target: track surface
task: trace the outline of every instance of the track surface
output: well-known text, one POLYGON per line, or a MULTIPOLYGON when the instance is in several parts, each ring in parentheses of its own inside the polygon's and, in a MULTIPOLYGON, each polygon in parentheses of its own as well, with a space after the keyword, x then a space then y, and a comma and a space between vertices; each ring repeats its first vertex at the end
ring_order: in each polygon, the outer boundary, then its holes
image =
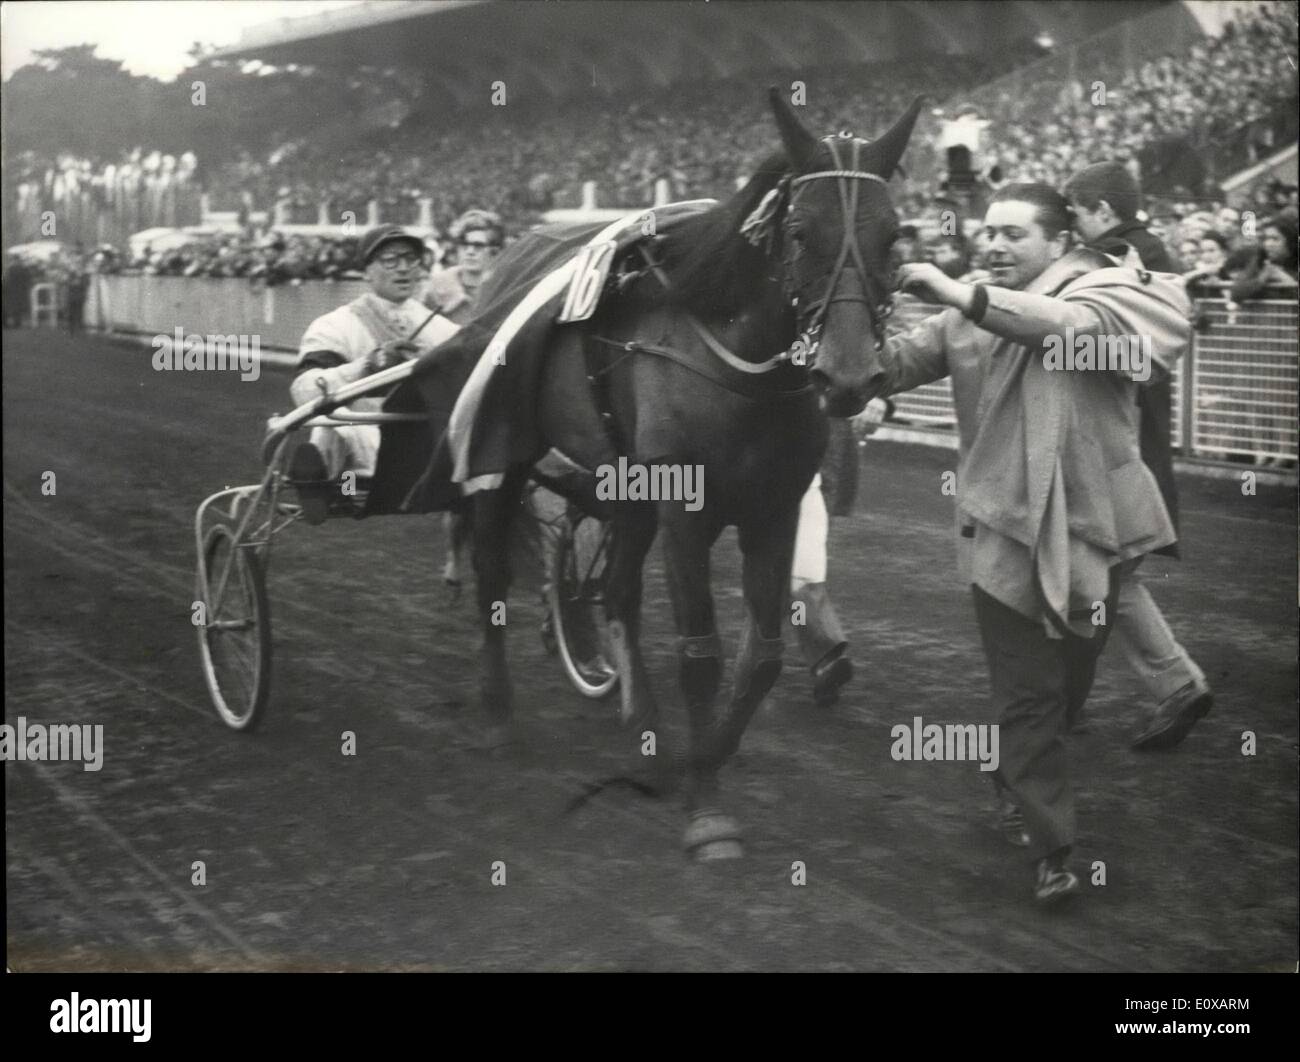
MULTIPOLYGON (((1148 564, 1154 595, 1217 689, 1217 708, 1176 752, 1141 757, 1126 746, 1144 703, 1136 680, 1108 654, 1092 702, 1092 733, 1070 739, 1079 814, 1078 867, 1104 860, 1107 878, 1067 911, 1042 914, 1029 903, 1030 866, 995 833, 988 782, 971 764, 895 763, 889 756, 893 723, 977 721, 987 715, 986 675, 968 598, 956 580, 949 500, 939 490, 952 453, 877 442, 868 449, 858 515, 832 528, 832 587, 852 637, 859 676, 833 712, 815 712, 789 637, 786 671, 722 779, 748 834, 745 860, 699 867, 682 859, 679 806, 612 787, 566 815, 585 783, 623 771, 632 740, 615 725, 614 705, 581 701, 538 642, 538 576, 521 572, 509 615, 524 746, 496 758, 470 748, 477 638, 470 600, 454 604, 439 581, 442 535, 437 519, 415 517, 292 528, 276 545, 269 576, 276 651, 271 712, 252 736, 226 730, 207 703, 189 611, 193 597, 192 512, 201 498, 225 485, 255 480, 264 417, 288 406, 285 374, 154 373, 147 347, 48 332, 5 332, 3 364, 6 721, 103 723, 106 759, 97 774, 70 762, 6 764, 7 960, 17 970, 269 969, 824 970, 1289 970, 1297 951, 1296 519, 1294 493, 1267 488, 1248 499, 1234 480, 1183 479, 1185 564, 1148 564), (356 732, 358 755, 341 756, 342 731, 356 732), (1242 756, 1242 731, 1257 734, 1257 755, 1242 756), (57 473, 57 495, 40 492, 44 471, 57 473), (807 865, 807 885, 791 884, 793 862, 807 865), (206 885, 192 885, 193 861, 206 863, 206 885), (506 885, 490 883, 495 860, 506 863, 506 885)), ((668 722, 680 726, 669 612, 656 549, 647 575, 647 644, 668 722)), ((715 549, 715 589, 730 658, 741 618, 736 549, 729 533, 715 549)))

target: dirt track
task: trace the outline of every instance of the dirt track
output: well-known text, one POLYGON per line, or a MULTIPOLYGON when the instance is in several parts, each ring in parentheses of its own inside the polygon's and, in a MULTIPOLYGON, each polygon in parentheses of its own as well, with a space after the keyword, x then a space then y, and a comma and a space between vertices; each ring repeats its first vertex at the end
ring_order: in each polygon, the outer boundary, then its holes
MULTIPOLYGON (((255 478, 264 417, 287 406, 287 377, 152 372, 148 347, 43 332, 5 333, 3 362, 6 721, 103 723, 106 753, 99 773, 66 762, 5 765, 8 956, 14 969, 369 969, 1227 970, 1291 968, 1297 941, 1296 521, 1294 493, 1272 488, 1246 499, 1235 480, 1182 479, 1186 562, 1150 564, 1152 592, 1217 689, 1217 708, 1176 752, 1141 757, 1126 746, 1143 698, 1117 657, 1104 661, 1092 704, 1092 733, 1072 739, 1081 867, 1104 860, 1108 879, 1068 911, 1044 915, 1029 904, 1030 867, 994 831, 988 783, 970 764, 894 763, 888 752, 894 722, 968 720, 987 708, 986 677, 968 598, 955 579, 949 500, 938 489, 951 453, 879 442, 869 449, 857 517, 834 524, 831 584, 852 635, 859 676, 834 712, 814 712, 790 639, 786 672, 722 779, 748 835, 745 860, 699 867, 682 859, 678 807, 612 788, 569 815, 563 809, 588 781, 622 771, 629 740, 614 724, 614 705, 581 701, 537 640, 537 578, 529 572, 514 593, 509 624, 525 747, 498 759, 470 750, 462 737, 473 706, 476 637, 470 601, 452 605, 439 579, 442 533, 436 518, 385 519, 293 529, 276 544, 269 577, 276 655, 270 716, 253 736, 226 730, 206 701, 190 619, 193 585, 192 510, 211 491, 255 478), (357 733, 358 756, 340 755, 342 731, 357 733), (57 473, 57 495, 41 496, 43 471, 57 473), (1245 729, 1257 734, 1258 755, 1240 754, 1245 729), (793 861, 807 864, 807 886, 791 885, 793 861), (191 885, 192 861, 206 863, 207 885, 191 885), (506 863, 507 885, 490 884, 495 860, 506 863)), ((647 583, 648 645, 666 715, 677 724, 670 616, 655 550, 647 583)), ((730 658, 739 626, 738 563, 730 534, 715 550, 715 587, 730 658)))

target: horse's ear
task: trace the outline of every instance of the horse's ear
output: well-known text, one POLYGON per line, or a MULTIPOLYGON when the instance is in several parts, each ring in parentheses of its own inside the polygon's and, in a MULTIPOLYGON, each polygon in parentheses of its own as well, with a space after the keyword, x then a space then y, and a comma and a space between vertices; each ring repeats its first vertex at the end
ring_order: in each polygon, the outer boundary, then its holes
POLYGON ((861 163, 868 171, 888 179, 892 176, 906 148, 919 113, 927 97, 919 95, 889 131, 867 145, 861 163))
POLYGON ((795 171, 804 170, 810 165, 816 153, 817 143, 816 137, 804 127, 779 88, 773 85, 769 90, 769 99, 783 143, 787 158, 795 171))

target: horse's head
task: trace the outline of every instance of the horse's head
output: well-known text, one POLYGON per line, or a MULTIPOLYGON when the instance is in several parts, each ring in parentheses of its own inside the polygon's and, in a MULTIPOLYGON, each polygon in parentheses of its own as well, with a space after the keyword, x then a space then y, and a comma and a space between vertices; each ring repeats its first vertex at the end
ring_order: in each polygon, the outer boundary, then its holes
POLYGON ((884 341, 884 320, 891 308, 892 276, 890 253, 899 221, 886 186, 907 144, 923 100, 919 98, 886 134, 870 142, 845 134, 818 139, 806 130, 782 94, 773 88, 770 98, 791 170, 781 243, 785 278, 796 305, 800 335, 809 348, 813 379, 821 389, 827 414, 839 417, 856 415, 873 395, 881 374, 878 355, 884 341))

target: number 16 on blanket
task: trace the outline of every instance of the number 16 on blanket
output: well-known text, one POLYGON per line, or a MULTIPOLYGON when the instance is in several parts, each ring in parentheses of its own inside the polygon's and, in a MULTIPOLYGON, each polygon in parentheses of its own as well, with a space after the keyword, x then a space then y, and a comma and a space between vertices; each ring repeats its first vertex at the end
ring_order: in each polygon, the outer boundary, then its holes
POLYGON ((576 254, 574 274, 568 288, 564 304, 558 317, 558 323, 570 323, 588 319, 593 314, 607 278, 617 245, 614 240, 585 246, 576 254))

